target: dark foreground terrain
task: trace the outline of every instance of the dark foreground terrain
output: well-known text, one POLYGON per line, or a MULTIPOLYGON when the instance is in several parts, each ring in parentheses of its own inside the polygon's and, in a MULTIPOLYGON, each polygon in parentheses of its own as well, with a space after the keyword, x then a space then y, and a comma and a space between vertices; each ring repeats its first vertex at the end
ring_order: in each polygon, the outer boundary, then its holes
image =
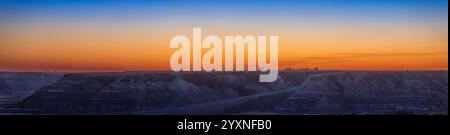
POLYGON ((278 81, 270 83, 258 83, 259 73, 253 72, 206 73, 188 72, 184 73, 162 72, 134 72, 112 73, 76 73, 72 74, 26 73, 0 73, 0 97, 7 101, 0 103, 0 113, 7 114, 448 114, 448 71, 280 71, 278 81))

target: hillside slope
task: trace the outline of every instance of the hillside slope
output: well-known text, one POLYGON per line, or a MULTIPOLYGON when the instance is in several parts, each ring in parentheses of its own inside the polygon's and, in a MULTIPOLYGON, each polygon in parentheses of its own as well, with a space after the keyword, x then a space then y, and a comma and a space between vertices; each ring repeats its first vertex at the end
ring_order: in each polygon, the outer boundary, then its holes
POLYGON ((187 114, 234 114, 263 111, 275 114, 423 114, 448 113, 448 71, 281 71, 277 81, 270 83, 258 83, 258 73, 254 72, 217 73, 209 73, 187 72, 182 73, 164 72, 143 72, 67 74, 61 79, 51 85, 43 87, 18 105, 21 111, 26 113, 49 114, 187 114), (268 101, 267 106, 261 105, 255 106, 254 102, 268 101), (291 91, 280 94, 276 91, 291 91), (219 111, 224 108, 228 111, 219 111), (247 107, 253 109, 242 109, 247 107))

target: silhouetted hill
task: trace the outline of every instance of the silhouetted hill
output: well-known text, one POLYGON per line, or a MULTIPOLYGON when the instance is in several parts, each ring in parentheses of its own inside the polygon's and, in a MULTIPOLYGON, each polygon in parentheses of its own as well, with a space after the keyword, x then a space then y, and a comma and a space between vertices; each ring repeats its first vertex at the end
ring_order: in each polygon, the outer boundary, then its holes
POLYGON ((280 71, 278 81, 270 83, 258 83, 258 72, 183 72, 179 73, 169 72, 134 72, 112 73, 85 73, 67 74, 53 84, 43 87, 14 107, 21 113, 52 114, 423 114, 448 113, 448 71, 280 71))

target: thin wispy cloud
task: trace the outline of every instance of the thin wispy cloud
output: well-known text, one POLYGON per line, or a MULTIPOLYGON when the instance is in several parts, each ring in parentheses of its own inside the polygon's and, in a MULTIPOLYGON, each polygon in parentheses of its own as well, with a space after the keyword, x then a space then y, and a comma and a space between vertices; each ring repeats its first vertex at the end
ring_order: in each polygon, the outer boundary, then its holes
POLYGON ((360 58, 375 57, 381 57, 400 56, 420 56, 437 55, 448 54, 448 52, 432 52, 428 53, 341 53, 325 56, 316 56, 298 57, 291 57, 291 59, 300 60, 329 60, 348 59, 360 58))
POLYGON ((424 53, 420 52, 414 52, 410 53, 338 53, 329 55, 319 56, 312 56, 292 57, 288 58, 281 61, 279 62, 282 64, 290 65, 301 64, 318 64, 316 65, 323 64, 336 64, 350 62, 354 62, 358 60, 359 59, 371 58, 384 57, 409 57, 426 56, 439 55, 443 55, 447 54, 448 56, 448 52, 428 52, 424 53))
POLYGON ((428 52, 426 53, 346 53, 338 54, 337 57, 346 58, 355 58, 372 57, 379 57, 396 56, 420 56, 435 55, 448 54, 448 52, 428 52))

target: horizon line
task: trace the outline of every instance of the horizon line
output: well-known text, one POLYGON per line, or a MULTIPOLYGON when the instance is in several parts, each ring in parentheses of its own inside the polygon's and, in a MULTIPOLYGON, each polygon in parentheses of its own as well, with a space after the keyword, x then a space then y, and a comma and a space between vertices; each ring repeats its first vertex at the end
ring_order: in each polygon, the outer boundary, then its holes
MULTIPOLYGON (((128 70, 118 71, 120 70, 114 71, 64 71, 44 71, 24 70, 1 70, 0 68, 0 73, 6 73, 4 72, 11 73, 116 73, 137 72, 172 72, 177 73, 177 72, 170 70, 128 70)), ((448 69, 402 69, 394 70, 374 69, 282 69, 277 71, 448 71, 448 69)), ((210 71, 213 72, 262 72, 260 71, 210 71)), ((183 73, 190 72, 203 72, 208 73, 210 72, 202 71, 178 71, 183 73)))

